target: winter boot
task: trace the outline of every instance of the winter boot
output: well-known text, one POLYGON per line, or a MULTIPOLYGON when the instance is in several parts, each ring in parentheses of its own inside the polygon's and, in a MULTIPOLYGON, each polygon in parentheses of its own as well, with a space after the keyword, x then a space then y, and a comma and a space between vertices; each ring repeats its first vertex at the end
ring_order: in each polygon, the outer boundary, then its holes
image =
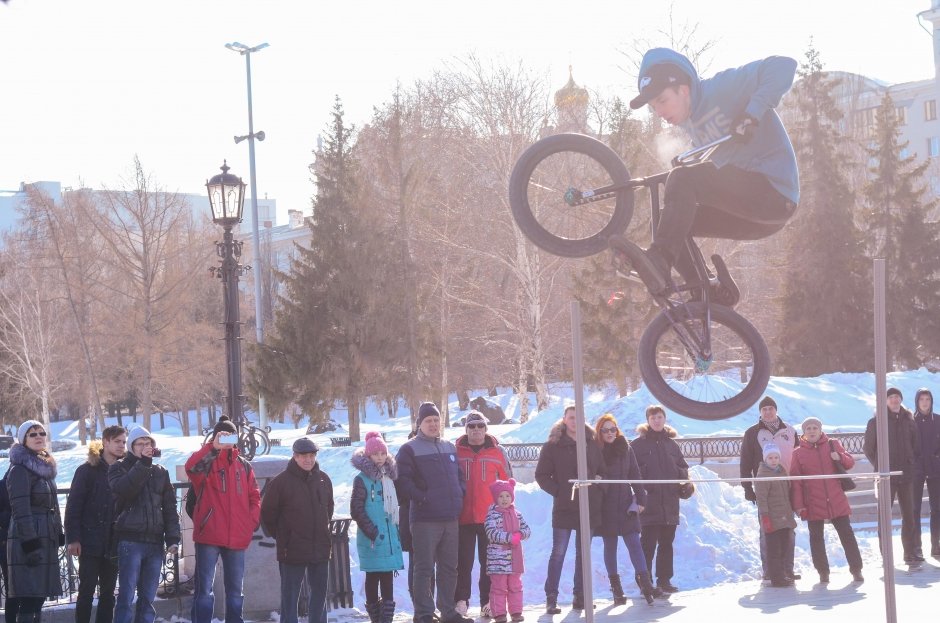
POLYGON ((396 603, 392 600, 387 600, 383 599, 380 603, 381 607, 379 623, 392 623, 394 616, 396 603))
POLYGON ((648 604, 652 605, 654 603, 654 599, 657 595, 657 591, 653 586, 650 574, 646 572, 636 573, 636 582, 640 589, 643 596, 646 600, 648 604))
POLYGON ((365 607, 371 623, 381 623, 382 607, 382 601, 377 601, 372 603, 366 602, 365 607))
POLYGON ((609 576, 609 579, 614 605, 624 605, 628 602, 624 595, 620 577, 621 576, 615 574, 609 576))
POLYGON ((520 623, 525 620, 524 619, 524 615, 521 612, 517 613, 512 613, 510 619, 513 623, 520 623))
POLYGON ((548 594, 546 597, 546 614, 552 615, 559 614, 563 611, 557 606, 557 595, 549 596, 548 594))

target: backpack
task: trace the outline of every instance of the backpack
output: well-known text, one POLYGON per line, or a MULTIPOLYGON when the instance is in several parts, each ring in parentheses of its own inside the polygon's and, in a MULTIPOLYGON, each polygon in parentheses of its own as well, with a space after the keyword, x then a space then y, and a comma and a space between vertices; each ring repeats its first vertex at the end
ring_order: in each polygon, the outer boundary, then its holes
MULTIPOLYGON (((197 492, 195 491, 191 482, 187 486, 187 490, 184 496, 184 509, 188 517, 192 520, 194 515, 197 504, 202 494, 202 488, 197 492)), ((246 475, 246 479, 248 474, 252 472, 252 467, 250 463, 240 456, 238 457, 245 469, 246 475)), ((205 485, 203 485, 204 490, 205 485)))

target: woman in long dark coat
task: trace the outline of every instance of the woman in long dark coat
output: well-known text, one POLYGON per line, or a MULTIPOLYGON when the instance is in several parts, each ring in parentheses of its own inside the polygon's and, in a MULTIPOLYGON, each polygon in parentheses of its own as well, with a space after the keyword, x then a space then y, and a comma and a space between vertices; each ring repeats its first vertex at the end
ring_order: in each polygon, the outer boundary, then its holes
MULTIPOLYGON (((679 486, 675 484, 647 484, 647 505, 641 516, 641 542, 647 562, 647 567, 652 575, 654 557, 658 590, 671 594, 679 590, 670 582, 674 572, 673 561, 673 544, 679 521, 679 486)), ((638 437, 631 443, 644 479, 651 480, 679 480, 688 478, 688 466, 675 439, 677 432, 666 424, 666 413, 661 405, 652 405, 646 409, 647 423, 637 427, 638 437)))
MULTIPOLYGON (((622 484, 605 485, 601 516, 601 524, 595 531, 595 535, 603 537, 604 549, 604 560, 615 605, 626 604, 617 563, 618 540, 622 539, 626 547, 634 569, 636 581, 648 603, 653 603, 654 592, 640 538, 641 526, 640 515, 645 509, 647 497, 645 488, 639 482, 630 485, 622 484)), ((606 478, 612 480, 634 480, 642 478, 635 454, 629 442, 621 433, 616 420, 612 414, 603 414, 596 423, 597 444, 601 449, 604 460, 606 478)))
POLYGON ((9 457, 11 466, 7 476, 7 486, 12 512, 7 544, 10 583, 7 595, 20 600, 16 623, 39 623, 42 605, 46 598, 54 599, 61 595, 58 553, 59 547, 65 543, 55 481, 57 471, 56 462, 47 449, 47 432, 40 421, 28 420, 20 426, 17 433, 17 441, 10 450, 9 457))

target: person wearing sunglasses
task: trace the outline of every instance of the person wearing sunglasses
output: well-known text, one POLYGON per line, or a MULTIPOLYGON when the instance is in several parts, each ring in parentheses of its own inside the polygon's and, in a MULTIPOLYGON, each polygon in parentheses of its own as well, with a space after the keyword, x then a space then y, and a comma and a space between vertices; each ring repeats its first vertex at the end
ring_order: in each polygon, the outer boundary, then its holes
POLYGON ((9 457, 11 466, 6 480, 12 511, 12 517, 8 538, 9 576, 8 597, 18 600, 19 608, 16 623, 36 623, 40 621, 42 605, 46 598, 55 599, 61 595, 59 572, 58 550, 65 542, 55 483, 58 465, 49 451, 47 430, 40 421, 28 420, 18 427, 17 441, 10 450, 9 457))
POLYGON ((467 615, 472 588, 471 579, 476 549, 481 571, 479 579, 480 617, 491 617, 491 611, 489 603, 490 579, 486 572, 488 540, 484 525, 489 508, 493 502, 490 486, 498 480, 507 481, 512 475, 511 467, 506 453, 495 437, 488 433, 488 421, 482 413, 473 409, 465 418, 465 433, 456 442, 458 463, 466 484, 466 493, 459 519, 458 538, 457 588, 455 596, 456 608, 463 616, 467 615))
MULTIPOLYGON (((601 536, 604 544, 604 560, 615 606, 626 604, 617 562, 618 541, 622 539, 627 549, 634 571, 636 581, 647 603, 652 604, 657 593, 652 584, 640 538, 641 528, 640 515, 644 510, 647 503, 647 492, 639 482, 630 485, 622 484, 604 485, 601 525, 595 532, 595 536, 601 536)), ((629 442, 621 432, 614 416, 607 412, 596 421, 597 443, 603 454, 607 480, 634 480, 642 478, 636 456, 629 442)))

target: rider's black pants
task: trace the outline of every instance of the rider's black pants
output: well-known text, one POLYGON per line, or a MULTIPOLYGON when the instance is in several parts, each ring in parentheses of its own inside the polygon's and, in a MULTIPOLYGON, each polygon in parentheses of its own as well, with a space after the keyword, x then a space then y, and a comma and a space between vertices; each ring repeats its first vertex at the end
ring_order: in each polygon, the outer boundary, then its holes
POLYGON ((691 236, 743 240, 755 240, 764 238, 780 230, 792 215, 796 206, 777 191, 764 175, 731 166, 717 168, 711 161, 673 169, 667 177, 662 210, 653 245, 666 256, 687 281, 696 277, 691 254, 685 241, 691 236))

